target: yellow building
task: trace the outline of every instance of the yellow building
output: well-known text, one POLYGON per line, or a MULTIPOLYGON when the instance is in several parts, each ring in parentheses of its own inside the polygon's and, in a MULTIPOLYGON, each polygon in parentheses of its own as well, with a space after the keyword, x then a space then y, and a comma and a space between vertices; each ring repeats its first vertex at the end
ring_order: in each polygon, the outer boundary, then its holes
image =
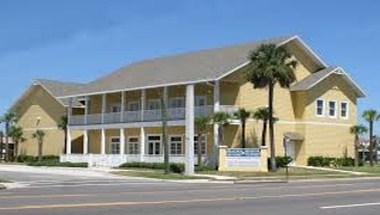
MULTIPOLYGON (((240 108, 254 110, 267 105, 267 89, 253 89, 252 84, 247 81, 245 75, 246 68, 249 63, 247 59, 248 53, 264 43, 272 43, 286 47, 298 62, 295 72, 297 80, 288 90, 277 86, 275 90, 274 106, 276 115, 279 119, 275 125, 276 154, 284 155, 283 139, 286 135, 290 140, 288 154, 294 158, 296 164, 305 165, 308 157, 318 155, 341 157, 346 154, 351 157, 354 137, 349 132, 350 126, 356 124, 357 98, 365 96, 360 88, 341 67, 327 65, 297 36, 292 36, 262 41, 159 58, 133 63, 95 81, 66 89, 63 94, 55 98, 68 100, 69 119, 67 153, 60 156, 62 161, 88 162, 92 165, 116 166, 122 163, 136 161, 159 162, 163 160, 160 101, 161 97, 168 101, 170 158, 172 162, 185 162, 188 173, 192 171, 197 144, 198 139, 194 133, 194 117, 208 115, 218 111, 233 112, 240 108), (81 151, 75 151, 72 142, 76 133, 81 132, 83 136, 81 151), (71 111, 73 105, 81 102, 84 107, 83 112, 71 111)), ((203 159, 208 163, 219 145, 218 125, 211 125, 206 137, 202 142, 203 159)), ((230 124, 223 129, 224 140, 222 144, 231 147, 240 147, 240 122, 232 119, 230 124)), ((249 147, 256 147, 260 144, 261 122, 250 119, 247 125, 247 142, 249 147)))

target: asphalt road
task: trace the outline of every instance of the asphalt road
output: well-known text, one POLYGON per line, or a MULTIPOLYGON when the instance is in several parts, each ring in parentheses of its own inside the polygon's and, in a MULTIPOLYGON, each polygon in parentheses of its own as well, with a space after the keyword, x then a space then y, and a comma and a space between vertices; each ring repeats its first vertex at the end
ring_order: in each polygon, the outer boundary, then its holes
POLYGON ((333 215, 375 215, 380 214, 380 179, 339 181, 254 184, 196 184, 165 182, 150 180, 142 180, 130 178, 97 178, 82 176, 67 176, 8 172, 0 171, 0 176, 30 185, 22 188, 0 191, 0 215, 7 215, 68 215, 95 215, 99 214, 116 215, 129 215, 133 214, 146 215, 152 214, 157 215, 206 215, 210 214, 224 215, 237 214, 242 215, 249 214, 272 215, 276 214, 287 215, 318 215, 322 214, 333 215))

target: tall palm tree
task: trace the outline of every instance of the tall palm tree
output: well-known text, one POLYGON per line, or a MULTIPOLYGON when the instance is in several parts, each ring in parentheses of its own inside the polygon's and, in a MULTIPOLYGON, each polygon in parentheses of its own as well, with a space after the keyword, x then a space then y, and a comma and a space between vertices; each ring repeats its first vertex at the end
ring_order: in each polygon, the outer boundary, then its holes
POLYGON ((3 141, 4 139, 4 132, 0 130, 0 162, 3 158, 3 153, 4 145, 3 141))
POLYGON ((237 111, 233 114, 235 118, 239 119, 240 120, 241 128, 241 146, 242 148, 246 148, 246 140, 245 136, 246 130, 246 125, 247 119, 251 116, 251 112, 243 108, 239 108, 238 111, 237 111))
POLYGON ((10 128, 17 120, 16 114, 14 112, 10 111, 8 111, 1 117, 0 122, 3 122, 5 125, 5 149, 6 153, 5 156, 5 160, 8 161, 9 159, 9 132, 10 128))
POLYGON ((19 144, 25 141, 24 135, 22 127, 18 126, 11 126, 9 134, 10 136, 14 142, 14 157, 17 162, 18 154, 19 144))
POLYGON ((355 166, 358 167, 359 165, 359 137, 368 131, 367 127, 366 127, 363 125, 355 125, 350 128, 350 133, 355 135, 354 149, 355 151, 355 166))
POLYGON ((67 135, 68 116, 66 114, 65 116, 61 116, 60 120, 59 120, 57 125, 59 129, 61 129, 64 133, 64 149, 63 153, 66 154, 66 145, 68 133, 67 135))
POLYGON ((45 132, 41 130, 36 130, 32 135, 33 138, 37 140, 38 148, 38 161, 42 161, 43 141, 44 143, 45 132))
MULTIPOLYGON (((224 141, 224 129, 229 123, 229 119, 232 117, 228 113, 220 111, 213 114, 212 119, 213 123, 219 125, 218 128, 218 138, 219 142, 217 144, 218 146, 223 145, 224 141)), ((212 165, 213 165, 217 166, 218 162, 218 148, 214 148, 213 151, 213 161, 212 165)))
POLYGON ((274 92, 274 88, 277 83, 282 87, 289 88, 290 84, 294 82, 296 79, 294 72, 297 62, 292 59, 292 55, 287 51, 285 47, 272 44, 263 44, 256 50, 251 52, 249 55, 250 62, 248 72, 248 80, 252 83, 254 88, 268 88, 269 128, 270 139, 271 155, 271 168, 274 172, 276 170, 275 151, 274 135, 274 131, 273 108, 274 92))
POLYGON ((380 119, 380 115, 379 114, 376 110, 372 109, 371 109, 363 112, 362 116, 369 124, 369 153, 370 165, 373 166, 373 162, 374 156, 373 151, 375 148, 376 147, 374 142, 373 140, 373 136, 374 122, 380 119))
POLYGON ((206 116, 199 116, 201 117, 196 117, 194 121, 195 126, 198 138, 197 145, 197 152, 198 166, 202 166, 202 142, 201 140, 206 136, 207 130, 208 125, 210 121, 210 117, 206 116))
POLYGON ((261 138, 261 146, 265 146, 266 145, 266 141, 267 125, 269 117, 269 109, 266 107, 260 107, 262 108, 258 108, 253 114, 253 118, 257 120, 261 120, 263 122, 261 138))
POLYGON ((167 88, 163 88, 160 98, 161 107, 161 111, 162 129, 162 140, 164 152, 164 162, 165 170, 164 168, 165 174, 169 174, 170 172, 169 153, 168 132, 168 128, 167 123, 169 117, 167 111, 167 104, 168 102, 165 95, 167 94, 167 88))

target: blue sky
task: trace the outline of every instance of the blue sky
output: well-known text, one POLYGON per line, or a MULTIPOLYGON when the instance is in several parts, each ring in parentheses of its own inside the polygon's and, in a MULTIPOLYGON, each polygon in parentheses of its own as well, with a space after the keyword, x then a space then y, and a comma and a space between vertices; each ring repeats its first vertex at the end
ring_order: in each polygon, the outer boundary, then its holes
POLYGON ((276 36, 298 34, 329 64, 338 64, 345 68, 367 93, 368 97, 359 101, 360 111, 370 108, 380 109, 380 102, 376 93, 380 90, 380 51, 380 12, 380 1, 371 0, 353 1, 326 0, 310 1, 299 0, 285 1, 214 1, 210 0, 188 1, 149 1, 67 0, 63 1, 41 0, 26 1, 18 0, 0 0, 0 114, 2 114, 29 85, 33 79, 40 78, 85 82, 92 80, 131 62, 161 55, 173 54, 187 51, 228 45, 276 36))

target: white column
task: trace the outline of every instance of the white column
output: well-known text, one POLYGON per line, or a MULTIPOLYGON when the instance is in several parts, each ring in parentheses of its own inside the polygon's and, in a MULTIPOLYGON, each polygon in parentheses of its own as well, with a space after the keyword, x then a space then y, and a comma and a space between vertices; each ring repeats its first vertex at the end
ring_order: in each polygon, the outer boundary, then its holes
POLYGON ((140 130, 140 161, 142 162, 144 161, 145 149, 145 131, 144 127, 141 127, 140 130))
POLYGON ((101 111, 101 122, 104 123, 105 121, 106 105, 107 105, 106 102, 106 94, 102 94, 102 104, 101 108, 102 106, 101 111))
POLYGON ((83 154, 88 154, 88 131, 86 128, 83 132, 83 154))
MULTIPOLYGON (((213 128, 214 132, 213 139, 213 149, 211 163, 213 165, 217 165, 218 156, 219 146, 219 125, 216 123, 214 123, 213 128)), ((213 96, 214 106, 213 104, 214 113, 220 111, 220 82, 215 80, 213 92, 213 96)))
POLYGON ((68 123, 67 128, 66 150, 66 154, 71 154, 71 141, 72 143, 71 132, 70 125, 71 123, 72 109, 73 98, 69 98, 69 103, 67 111, 67 119, 68 123))
POLYGON ((71 130, 68 125, 67 130, 67 137, 66 150, 66 154, 71 154, 71 140, 72 142, 71 134, 71 130))
POLYGON ((125 106, 126 105, 125 102, 125 96, 126 92, 124 91, 122 92, 121 93, 121 106, 120 111, 121 109, 120 117, 120 121, 123 122, 124 122, 124 118, 125 106))
POLYGON ((186 175, 190 175, 194 174, 194 85, 187 85, 186 88, 186 116, 185 120, 186 122, 185 126, 186 134, 185 133, 186 138, 185 163, 185 173, 186 175))
POLYGON ((105 129, 101 129, 101 154, 104 155, 106 154, 106 138, 105 129))
POLYGON ((144 117, 145 103, 146 96, 146 92, 143 88, 143 90, 141 90, 141 98, 140 102, 141 110, 141 121, 144 121, 144 117))
POLYGON ((85 102, 84 117, 84 124, 87 125, 88 121, 88 104, 89 100, 88 96, 85 96, 85 102))
POLYGON ((120 128, 120 155, 124 155, 125 153, 125 137, 124 128, 120 128))

